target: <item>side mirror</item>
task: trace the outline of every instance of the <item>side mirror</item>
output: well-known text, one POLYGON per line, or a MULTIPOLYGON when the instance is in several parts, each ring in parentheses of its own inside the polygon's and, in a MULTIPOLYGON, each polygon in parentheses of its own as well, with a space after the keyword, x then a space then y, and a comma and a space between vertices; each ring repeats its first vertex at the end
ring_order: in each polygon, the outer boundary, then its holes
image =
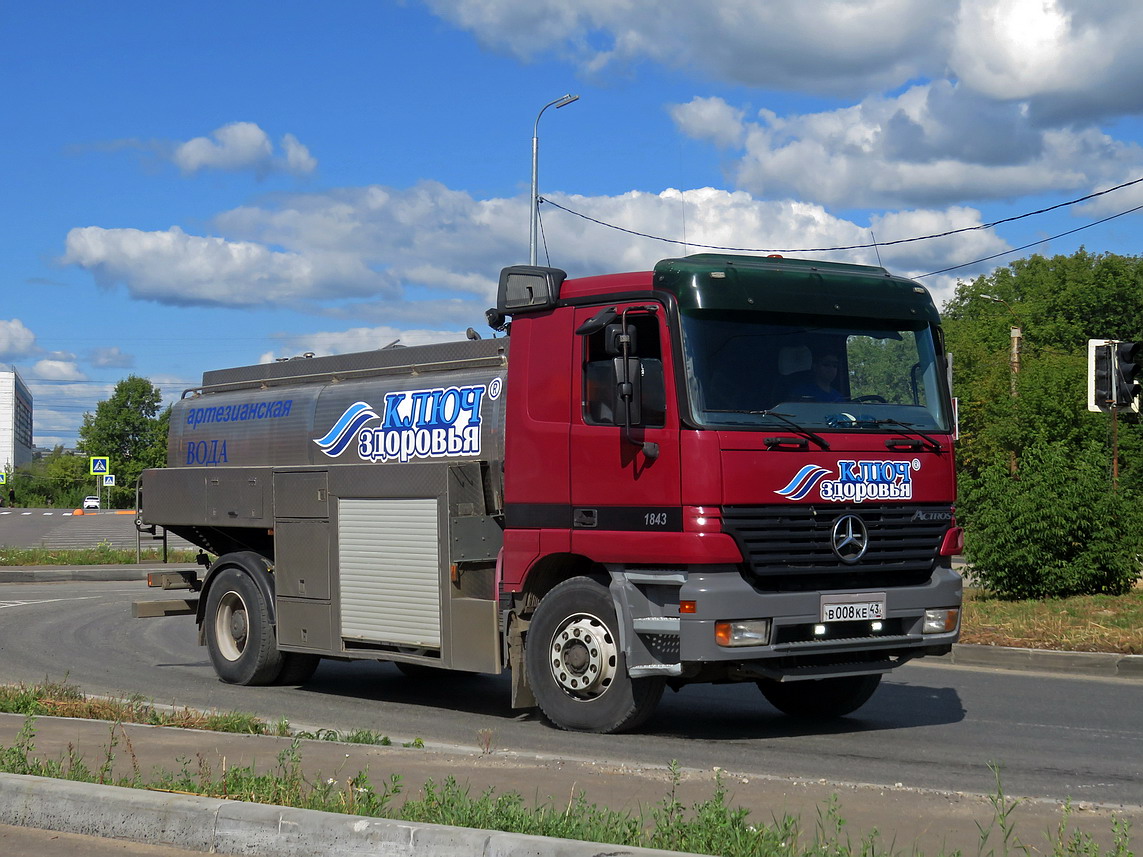
POLYGON ((633 325, 626 325, 618 323, 606 324, 604 331, 604 344, 607 355, 634 357, 638 353, 636 329, 633 325))
POLYGON ((502 315, 510 315, 515 312, 538 311, 554 307, 559 299, 560 288, 567 275, 563 270, 536 266, 521 266, 505 267, 501 272, 498 287, 496 308, 502 315))

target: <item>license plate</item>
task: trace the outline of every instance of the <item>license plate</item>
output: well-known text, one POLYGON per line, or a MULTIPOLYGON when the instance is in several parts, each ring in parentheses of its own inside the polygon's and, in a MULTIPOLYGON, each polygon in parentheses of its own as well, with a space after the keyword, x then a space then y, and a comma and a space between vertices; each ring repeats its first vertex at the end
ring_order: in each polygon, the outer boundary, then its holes
POLYGON ((858 594, 832 595, 821 595, 821 609, 820 613, 822 622, 835 622, 881 620, 885 618, 885 593, 862 593, 858 594))

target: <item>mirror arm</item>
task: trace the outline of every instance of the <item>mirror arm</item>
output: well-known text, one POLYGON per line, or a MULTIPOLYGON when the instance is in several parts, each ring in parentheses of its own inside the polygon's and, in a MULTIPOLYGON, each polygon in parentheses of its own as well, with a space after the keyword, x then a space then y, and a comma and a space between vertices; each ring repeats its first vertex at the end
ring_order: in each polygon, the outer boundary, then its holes
POLYGON ((636 310, 647 311, 653 313, 657 312, 657 305, 626 307, 622 310, 621 320, 621 332, 619 339, 622 348, 623 376, 620 386, 620 397, 624 399, 626 403, 624 410, 624 437, 627 442, 640 446, 647 459, 653 460, 658 457, 660 450, 657 443, 647 441, 641 442, 636 440, 631 433, 631 410, 633 402, 633 386, 630 379, 629 351, 631 338, 627 325, 627 315, 629 311, 636 310))

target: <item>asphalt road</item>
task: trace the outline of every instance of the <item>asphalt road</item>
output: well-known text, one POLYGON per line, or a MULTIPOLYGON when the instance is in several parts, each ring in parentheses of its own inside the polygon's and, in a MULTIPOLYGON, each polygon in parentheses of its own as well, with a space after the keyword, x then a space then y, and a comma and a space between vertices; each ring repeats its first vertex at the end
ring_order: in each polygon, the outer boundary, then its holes
POLYGON ((274 721, 284 716, 297 728, 373 729, 401 742, 417 737, 432 745, 478 746, 482 729, 494 731, 497 747, 518 752, 659 765, 675 760, 689 767, 802 778, 984 793, 995 787, 990 763, 999 764, 1007 794, 1143 807, 1143 690, 1139 682, 982 670, 948 666, 909 665, 887 677, 873 699, 856 714, 829 727, 802 725, 777 714, 752 685, 694 686, 666 695, 657 712, 638 735, 602 736, 558 732, 530 713, 511 710, 505 676, 410 680, 388 664, 325 662, 304 687, 242 688, 217 681, 189 617, 131 620, 130 601, 170 596, 134 583, 0 584, 0 682, 66 679, 89 693, 144 694, 157 702, 253 713, 274 721))
MULTIPOLYGON (((39 547, 70 549, 90 548, 105 542, 116 548, 134 549, 139 536, 134 525, 134 512, 126 514, 116 510, 104 510, 76 515, 72 509, 30 509, 2 507, 0 511, 0 547, 34 548, 39 547)), ((141 537, 142 549, 161 549, 161 542, 144 533, 141 537)), ((170 549, 191 547, 186 541, 174 536, 169 536, 168 545, 170 549)))

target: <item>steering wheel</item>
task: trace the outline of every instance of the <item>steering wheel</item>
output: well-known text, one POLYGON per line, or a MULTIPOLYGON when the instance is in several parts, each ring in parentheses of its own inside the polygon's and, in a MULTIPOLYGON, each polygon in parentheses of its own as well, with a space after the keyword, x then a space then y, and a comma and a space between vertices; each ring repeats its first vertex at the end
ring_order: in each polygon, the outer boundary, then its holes
POLYGON ((883 397, 879 395, 865 395, 856 397, 851 400, 856 403, 887 403, 887 400, 883 397))

